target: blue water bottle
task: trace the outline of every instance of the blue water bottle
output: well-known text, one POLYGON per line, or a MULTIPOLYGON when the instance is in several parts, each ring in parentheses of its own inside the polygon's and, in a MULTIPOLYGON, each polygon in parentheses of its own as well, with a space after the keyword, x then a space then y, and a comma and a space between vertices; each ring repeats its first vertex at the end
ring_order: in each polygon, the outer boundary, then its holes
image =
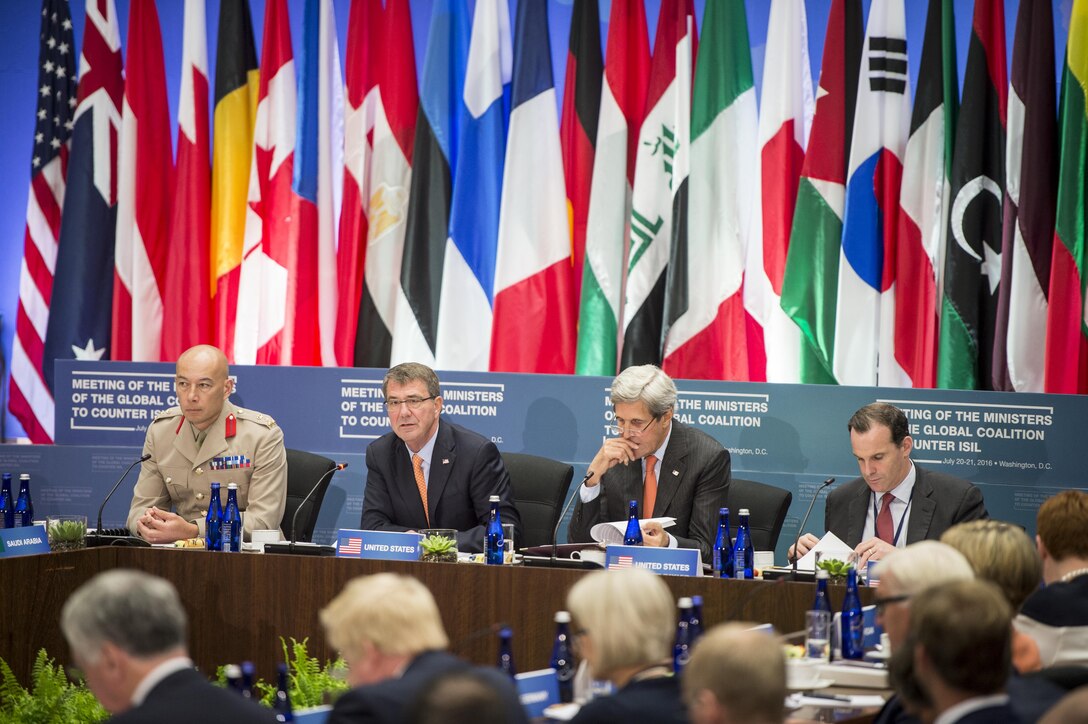
POLYGON ((21 527, 33 525, 34 513, 33 504, 30 489, 30 475, 23 472, 20 476, 20 488, 17 500, 14 508, 13 523, 13 527, 21 527))
POLYGON ((223 514, 220 498, 220 484, 213 481, 210 485, 210 494, 208 510, 206 516, 205 536, 207 551, 219 551, 223 550, 221 530, 223 514))
POLYGON ((629 503, 629 512, 627 525, 624 538, 624 545, 643 545, 643 537, 639 523, 638 504, 638 500, 631 500, 629 503))
POLYGON ((250 661, 243 661, 241 665, 242 681, 241 693, 244 698, 253 699, 258 698, 258 694, 254 691, 255 683, 255 665, 250 661))
POLYGON ((692 599, 688 597, 681 597, 678 602, 679 611, 676 635, 674 645, 674 651, 673 666, 675 674, 680 675, 689 660, 693 642, 690 625, 692 612, 692 599))
POLYGON ((293 722, 294 718, 288 689, 287 668, 286 664, 280 663, 278 666, 278 678, 277 689, 273 705, 273 709, 276 714, 276 718, 278 722, 293 722))
POLYGON ((504 561, 504 536, 499 508, 499 496, 493 495, 489 497, 490 507, 490 517, 486 528, 484 544, 485 562, 490 565, 501 565, 504 561))
POLYGON ((571 620, 570 612, 564 611, 557 611, 554 618, 557 630, 555 641, 553 647, 550 665, 556 672, 559 696, 559 702, 564 703, 573 702, 573 682, 575 670, 571 645, 569 625, 571 620))
POLYGON ((857 575, 856 569, 852 567, 848 570, 846 592, 843 604, 841 618, 841 649, 843 658, 859 660, 863 658, 864 623, 860 599, 858 592, 857 575))
POLYGON ((512 630, 508 627, 503 627, 499 632, 499 649, 497 665, 500 670, 506 673, 513 679, 516 675, 516 668, 514 662, 512 651, 512 630))
POLYGON ((829 576, 828 571, 821 569, 816 572, 816 592, 812 610, 819 611, 825 611, 830 615, 832 611, 827 591, 829 576))
POLYGON ((749 509, 742 508, 739 512, 740 522, 733 550, 734 564, 734 579, 753 579, 753 561, 754 553, 749 526, 749 509))
POLYGON ((734 570, 733 547, 729 523, 729 509, 723 506, 719 511, 719 523, 713 551, 713 569, 715 577, 724 578, 732 578, 734 570))
POLYGON ((692 601, 691 618, 690 616, 689 626, 691 633, 691 643, 694 644, 703 633, 703 615, 702 611, 703 603, 703 599, 701 595, 694 595, 691 597, 692 601))
POLYGON ((0 487, 0 528, 10 528, 14 527, 14 502, 11 496, 11 489, 12 477, 11 473, 3 473, 2 480, 2 487, 0 487))
POLYGON ((221 524, 221 531, 220 535, 223 551, 237 552, 241 551, 242 529, 241 517, 237 499, 237 485, 233 482, 228 484, 228 496, 221 524))

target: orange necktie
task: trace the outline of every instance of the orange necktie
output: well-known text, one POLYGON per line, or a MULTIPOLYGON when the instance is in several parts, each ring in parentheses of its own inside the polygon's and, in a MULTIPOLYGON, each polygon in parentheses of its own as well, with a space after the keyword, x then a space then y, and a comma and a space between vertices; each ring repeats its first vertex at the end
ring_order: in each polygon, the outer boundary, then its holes
POLYGON ((427 487, 423 469, 423 459, 418 455, 413 455, 412 459, 416 484, 425 513, 428 526, 430 525, 427 492, 427 487))
POLYGON ((643 516, 646 518, 652 518, 658 489, 655 469, 657 459, 653 454, 646 457, 646 466, 643 501, 644 505, 643 510, 643 516))

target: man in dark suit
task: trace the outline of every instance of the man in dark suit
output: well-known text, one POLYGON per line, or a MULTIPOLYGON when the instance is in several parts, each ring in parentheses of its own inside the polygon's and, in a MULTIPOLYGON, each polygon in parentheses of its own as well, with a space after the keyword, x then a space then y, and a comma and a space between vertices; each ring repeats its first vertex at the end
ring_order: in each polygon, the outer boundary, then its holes
POLYGON ((188 724, 192 722, 257 724, 277 721, 272 711, 214 684, 194 669, 186 648, 187 617, 174 586, 165 580, 134 570, 116 570, 99 574, 75 591, 62 608, 61 626, 76 665, 84 672, 89 687, 106 709, 116 716, 109 721, 127 724, 188 724))
POLYGON ((731 469, 730 454, 720 443, 701 431, 673 419, 678 390, 671 378, 655 365, 628 367, 613 380, 611 394, 616 424, 589 466, 590 477, 579 490, 580 497, 571 520, 568 537, 571 542, 588 542, 592 540, 590 532, 594 524, 627 519, 629 500, 638 500, 641 518, 675 517, 676 523, 665 531, 659 523, 642 523, 644 545, 699 549, 704 561, 710 561, 717 530, 718 510, 725 504, 731 469))
POLYGON ((484 530, 489 518, 490 496, 499 495, 501 522, 515 524, 515 541, 521 537, 521 520, 513 502, 509 476, 497 449, 491 441, 463 427, 440 419, 443 404, 438 377, 429 367, 416 363, 406 363, 390 368, 383 380, 383 389, 392 431, 373 442, 366 449, 367 479, 360 527, 364 529, 402 532, 433 528, 457 529, 458 549, 476 553, 483 549, 484 530))
MULTIPOLYGON (((337 700, 327 720, 328 724, 399 723, 404 721, 408 710, 439 677, 452 672, 473 670, 471 665, 447 652, 449 643, 436 603, 430 591, 418 579, 398 574, 382 573, 354 579, 318 614, 330 644, 340 652, 348 665, 347 682, 353 687, 337 700)), ((507 714, 505 720, 515 724, 527 721, 511 681, 491 674, 482 674, 500 692, 507 714)))
MULTIPOLYGON (((962 522, 989 517, 980 490, 967 481, 917 466, 910 459, 913 444, 907 419, 903 412, 890 404, 877 402, 864 406, 853 415, 848 424, 852 449, 862 475, 834 490, 828 497, 825 512, 825 528, 851 546, 859 556, 861 565, 881 558, 893 550, 921 540, 936 540, 949 528, 962 522)), ((803 556, 819 541, 813 534, 804 534, 798 544, 798 554, 803 556)))

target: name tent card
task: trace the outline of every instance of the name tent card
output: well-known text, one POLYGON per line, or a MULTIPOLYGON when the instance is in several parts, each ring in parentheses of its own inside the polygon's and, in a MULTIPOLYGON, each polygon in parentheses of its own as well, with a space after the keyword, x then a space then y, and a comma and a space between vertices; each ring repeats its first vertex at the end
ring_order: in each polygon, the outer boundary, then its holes
POLYGON ((420 535, 416 533, 408 533, 346 529, 339 529, 337 537, 337 557, 369 559, 415 561, 419 559, 420 551, 419 543, 420 535))
POLYGON ((606 549, 606 568, 611 569, 634 568, 644 568, 658 574, 688 576, 701 575, 701 558, 698 550, 678 548, 674 549, 639 546, 609 545, 606 549))
POLYGON ((0 558, 6 558, 51 552, 44 524, 7 529, 0 529, 0 558))
POLYGON ((554 667, 540 670, 522 673, 515 676, 515 682, 520 702, 530 720, 544 716, 544 710, 550 705, 559 703, 558 683, 554 667))

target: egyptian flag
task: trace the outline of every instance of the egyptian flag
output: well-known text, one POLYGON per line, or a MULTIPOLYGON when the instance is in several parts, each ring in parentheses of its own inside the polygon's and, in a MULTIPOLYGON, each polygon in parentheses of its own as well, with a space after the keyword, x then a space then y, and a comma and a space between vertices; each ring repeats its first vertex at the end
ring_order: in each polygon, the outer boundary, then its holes
POLYGON ((748 356, 752 380, 791 383, 799 382, 800 331, 781 308, 782 286, 798 187, 814 106, 807 38, 807 24, 804 3, 793 0, 774 0, 771 7, 764 62, 759 119, 757 177, 760 181, 747 252, 743 294, 748 323, 748 356))
POLYGON ((170 229, 163 300, 162 360, 175 360, 190 346, 213 343, 213 314, 209 272, 210 230, 210 195, 211 173, 209 155, 207 43, 204 0, 186 0, 185 7, 181 89, 178 117, 178 139, 176 192, 170 229))
POLYGON ((744 0, 722 0, 708 5, 704 20, 702 45, 694 80, 687 222, 675 224, 665 303, 666 331, 662 369, 674 377, 709 379, 748 380, 748 366, 742 286, 746 242, 755 190, 750 180, 756 173, 757 110, 744 0))
POLYGON ((965 389, 991 388, 998 294, 1001 272, 1002 209, 1005 168, 1007 84, 1004 11, 1003 3, 981 2, 975 6, 960 115, 958 119, 951 175, 951 200, 947 250, 945 260, 941 314, 937 381, 938 387, 965 389))
POLYGON ((210 248, 211 282, 214 296, 215 340, 230 360, 234 362, 235 317, 237 306, 247 208, 247 197, 258 92, 258 66, 248 0, 221 0, 218 28, 214 110, 210 248))
POLYGON ((935 387, 936 376, 939 273, 944 253, 948 225, 949 179, 958 95, 952 0, 930 0, 917 89, 904 161, 897 245, 894 332, 894 352, 898 373, 895 379, 882 379, 881 384, 929 388, 935 387))
POLYGON ((112 358, 116 360, 159 361, 162 352, 161 334, 169 225, 174 187, 174 168, 161 36, 154 0, 135 0, 130 9, 127 46, 125 90, 121 126, 121 142, 118 158, 118 211, 115 244, 114 291, 112 315, 112 358))
POLYGON ((1058 181, 1057 128, 1055 102, 1054 45, 1052 8, 1050 0, 1020 0, 1013 51, 1008 112, 1001 280, 999 290, 993 376, 995 390, 1043 392, 1045 388, 1045 359, 1038 351, 1046 348, 1047 293, 1050 279, 1052 247, 1058 181))
POLYGON ((783 282, 781 302, 783 309, 801 329, 803 340, 800 355, 800 376, 802 383, 836 383, 833 370, 836 304, 845 202, 845 186, 850 149, 850 133, 853 123, 863 37, 861 0, 834 0, 829 14, 815 113, 799 186, 783 282))
POLYGON ((1088 0, 1076 0, 1071 15, 1065 65, 1062 79, 1059 123, 1061 158, 1048 304, 1045 385, 1048 393, 1088 394, 1088 313, 1086 287, 1088 280, 1088 241, 1085 237, 1088 226, 1085 168, 1088 163, 1088 100, 1084 94, 1088 84, 1088 0))
POLYGON ((619 349, 619 324, 624 274, 624 251, 630 228, 630 206, 640 128, 645 108, 650 62, 645 6, 642 0, 612 0, 608 31, 607 58, 601 95, 589 206, 579 314, 576 373, 609 376, 616 375, 619 349))
POLYGON ((601 102, 602 77, 604 68, 602 59, 598 2, 594 0, 575 0, 569 36, 563 105, 560 132, 568 211, 570 218, 575 301, 580 297, 594 159, 601 102))
POLYGON ((691 109, 691 85, 697 46, 695 15, 692 0, 664 0, 661 6, 651 66, 646 111, 641 129, 632 200, 630 241, 624 314, 624 335, 620 367, 649 363, 660 364, 661 360, 666 273, 674 236, 679 233, 679 243, 686 244, 687 182, 691 109), (678 220, 684 227, 674 233, 673 225, 678 220))
POLYGON ((564 185, 563 164, 550 55, 546 4, 525 2, 518 4, 515 33, 511 116, 507 143, 500 210, 495 278, 494 315, 490 365, 492 371, 570 374, 574 368, 576 310, 570 254, 570 238, 564 185))

